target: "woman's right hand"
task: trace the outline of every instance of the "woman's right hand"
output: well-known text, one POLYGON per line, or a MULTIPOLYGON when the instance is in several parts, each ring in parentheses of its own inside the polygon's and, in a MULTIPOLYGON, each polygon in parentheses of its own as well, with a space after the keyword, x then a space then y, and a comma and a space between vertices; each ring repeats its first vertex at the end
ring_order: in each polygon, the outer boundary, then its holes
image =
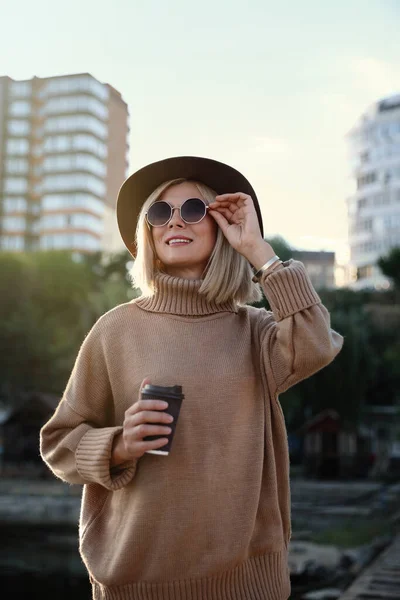
POLYGON ((139 458, 144 455, 146 451, 158 449, 168 443, 168 438, 162 438, 150 441, 143 441, 143 438, 150 435, 168 435, 172 429, 168 426, 173 420, 172 416, 160 411, 165 411, 169 405, 165 402, 160 400, 146 400, 140 398, 142 388, 151 381, 145 378, 140 387, 139 400, 126 410, 123 426, 123 431, 115 439, 112 453, 111 466, 115 466, 119 464, 130 460, 139 458), (152 423, 166 423, 162 426, 158 425, 152 425, 152 423))

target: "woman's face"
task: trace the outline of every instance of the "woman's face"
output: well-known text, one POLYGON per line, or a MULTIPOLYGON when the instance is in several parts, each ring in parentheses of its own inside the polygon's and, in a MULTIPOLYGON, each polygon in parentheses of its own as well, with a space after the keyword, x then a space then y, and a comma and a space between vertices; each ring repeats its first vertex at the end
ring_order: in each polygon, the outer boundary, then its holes
MULTIPOLYGON (((181 218, 178 210, 174 210, 171 220, 164 226, 151 228, 152 234, 157 256, 163 264, 164 271, 171 275, 191 279, 201 279, 203 273, 216 241, 218 225, 208 213, 198 224, 187 224, 181 218), (188 239, 190 243, 174 244, 168 244, 172 237, 188 239)), ((184 201, 190 198, 199 198, 203 199, 197 187, 192 182, 185 182, 180 184, 172 186, 166 190, 159 200, 167 201, 172 207, 180 207, 184 201)))

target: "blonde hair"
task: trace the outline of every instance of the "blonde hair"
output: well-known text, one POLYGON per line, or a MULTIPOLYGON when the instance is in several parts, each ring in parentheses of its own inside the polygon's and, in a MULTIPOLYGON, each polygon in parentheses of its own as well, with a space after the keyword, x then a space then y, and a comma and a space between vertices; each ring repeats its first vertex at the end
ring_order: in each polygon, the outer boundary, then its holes
MULTIPOLYGON (((252 282, 253 273, 249 262, 229 244, 220 227, 218 227, 217 238, 208 262, 203 274, 204 278, 198 291, 209 300, 220 303, 232 300, 241 305, 259 301, 262 296, 259 285, 252 282)), ((168 181, 157 187, 144 203, 139 214, 136 231, 136 241, 137 255, 129 274, 133 286, 139 288, 144 296, 153 296, 155 290, 154 286, 155 274, 160 268, 151 231, 147 224, 146 213, 150 205, 161 198, 162 194, 170 187, 189 181, 181 178, 168 181)), ((208 205, 215 199, 216 192, 201 182, 191 181, 197 188, 208 205)))

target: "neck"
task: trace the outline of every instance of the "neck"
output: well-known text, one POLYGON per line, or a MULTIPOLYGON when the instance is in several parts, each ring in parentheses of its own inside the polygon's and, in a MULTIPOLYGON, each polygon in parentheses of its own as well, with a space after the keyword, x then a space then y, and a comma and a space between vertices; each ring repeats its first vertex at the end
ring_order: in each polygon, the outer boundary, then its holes
POLYGON ((174 266, 169 265, 163 267, 163 272, 171 276, 183 279, 194 280, 198 280, 203 279, 204 269, 205 271, 205 265, 187 266, 174 266))

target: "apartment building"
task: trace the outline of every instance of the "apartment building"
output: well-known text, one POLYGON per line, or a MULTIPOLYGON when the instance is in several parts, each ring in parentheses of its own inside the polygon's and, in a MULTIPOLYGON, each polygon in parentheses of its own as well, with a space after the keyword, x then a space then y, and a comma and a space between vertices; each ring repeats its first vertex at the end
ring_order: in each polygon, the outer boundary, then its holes
POLYGON ((377 260, 395 247, 400 245, 400 94, 384 98, 370 106, 347 135, 354 191, 347 200, 348 220, 348 232, 350 251, 350 265, 355 274, 355 280, 350 284, 353 289, 371 288, 376 289, 387 289, 390 285, 389 279, 385 278, 377 265, 377 260))
POLYGON ((102 83, 86 72, 69 75, 16 81, 6 76, 0 78, 0 250, 13 251, 56 249, 70 249, 84 253, 100 250, 115 251, 117 244, 115 206, 118 189, 127 175, 128 163, 128 108, 120 93, 107 83, 102 83))

